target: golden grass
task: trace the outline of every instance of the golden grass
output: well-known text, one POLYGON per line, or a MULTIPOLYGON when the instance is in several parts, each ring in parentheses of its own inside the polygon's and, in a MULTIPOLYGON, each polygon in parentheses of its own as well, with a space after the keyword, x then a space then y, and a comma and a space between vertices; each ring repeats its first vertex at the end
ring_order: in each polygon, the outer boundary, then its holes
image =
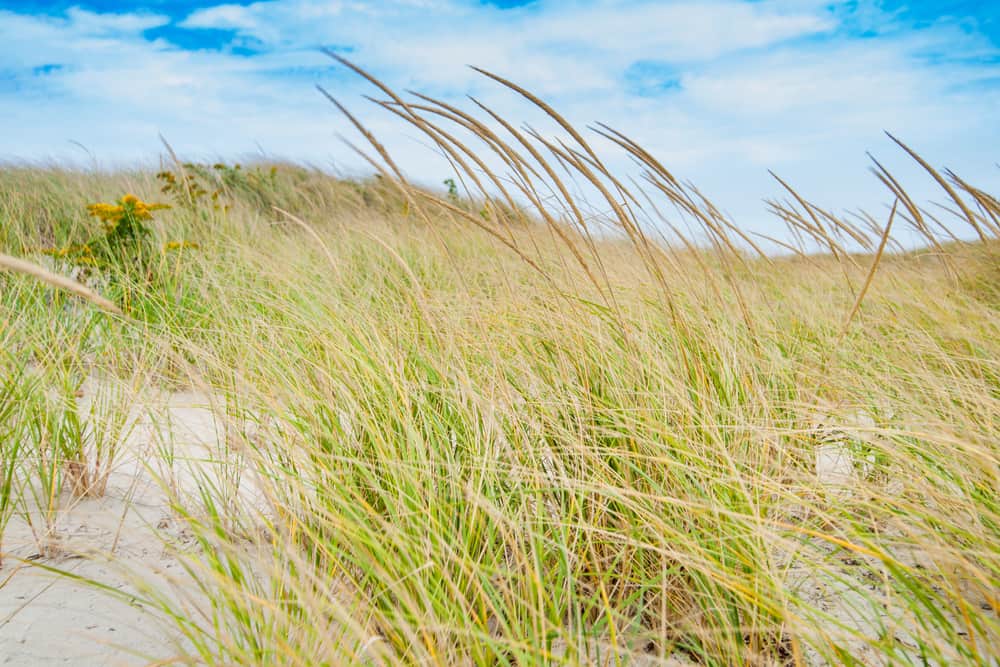
MULTIPOLYGON (((205 485, 197 502, 178 500, 176 509, 201 547, 184 561, 209 595, 199 614, 152 589, 145 601, 161 608, 197 660, 207 664, 671 664, 990 664, 1000 646, 997 591, 1000 585, 1000 282, 996 199, 950 172, 939 173, 919 158, 957 208, 947 222, 929 214, 876 162, 893 206, 884 223, 863 213, 855 221, 817 206, 781 179, 789 200, 769 203, 788 231, 776 235, 789 256, 773 256, 707 199, 622 133, 601 125, 595 133, 636 160, 638 180, 613 172, 586 138, 548 105, 506 79, 486 74, 548 113, 564 139, 517 127, 480 104, 484 118, 422 95, 410 102, 369 76, 386 99, 377 101, 449 155, 467 192, 459 201, 411 185, 357 115, 349 116, 371 145, 382 178, 358 185, 283 165, 266 187, 226 186, 230 211, 174 209, 156 220, 158 238, 186 238, 200 246, 152 267, 153 279, 135 286, 132 321, 85 318, 21 280, 0 283, 0 332, 5 364, 57 375, 100 371, 210 388, 223 396, 227 475, 260 488, 263 502, 248 505, 228 485, 205 485), (904 253, 895 233, 904 224, 924 237, 925 249, 904 253), (597 202, 572 196, 573 180, 587 184, 597 202)), ((69 210, 125 187, 146 198, 157 188, 151 174, 90 175, 0 171, 0 211, 15 221, 40 201, 69 210)), ((5 242, 23 251, 71 230, 19 222, 5 242)), ((28 405, 10 424, 48 419, 28 405)))

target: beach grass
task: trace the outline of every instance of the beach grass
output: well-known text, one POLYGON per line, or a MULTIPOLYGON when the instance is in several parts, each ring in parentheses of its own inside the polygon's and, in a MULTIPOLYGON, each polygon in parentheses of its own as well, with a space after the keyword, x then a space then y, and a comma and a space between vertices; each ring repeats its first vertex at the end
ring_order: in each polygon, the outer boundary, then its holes
MULTIPOLYGON (((0 169, 0 251, 22 263, 0 274, 0 535, 10 516, 53 516, 82 468, 95 480, 113 464, 130 405, 123 396, 120 416, 101 401, 101 437, 82 423, 72 398, 88 376, 142 381, 167 390, 193 387, 219 397, 220 472, 172 507, 198 546, 178 555, 205 595, 187 604, 152 586, 143 592, 196 663, 216 665, 425 664, 448 665, 611 664, 994 664, 1000 649, 1000 207, 995 198, 950 172, 938 173, 942 208, 915 202, 891 173, 874 166, 886 189, 886 209, 853 218, 821 209, 782 181, 771 209, 782 228, 771 240, 750 234, 622 133, 596 130, 638 163, 635 181, 608 168, 586 137, 525 90, 501 81, 548 112, 565 140, 522 129, 481 107, 476 115, 426 98, 406 101, 373 79, 380 101, 452 159, 460 187, 458 196, 411 185, 374 137, 368 148, 381 176, 354 182, 285 163, 232 166, 165 164, 177 183, 192 173, 206 193, 194 197, 187 185, 166 192, 154 171, 102 173, 10 164, 0 169), (87 273, 40 250, 82 243, 100 228, 85 206, 127 194, 172 205, 149 220, 152 251, 140 272, 117 266, 87 273)), ((37 534, 52 539, 56 523, 41 522, 37 534)))

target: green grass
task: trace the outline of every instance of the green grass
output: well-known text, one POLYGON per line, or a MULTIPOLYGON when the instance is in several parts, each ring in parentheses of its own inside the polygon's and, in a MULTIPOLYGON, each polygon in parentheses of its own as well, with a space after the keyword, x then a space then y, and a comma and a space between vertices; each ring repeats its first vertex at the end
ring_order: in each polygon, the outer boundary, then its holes
MULTIPOLYGON (((989 664, 1000 649, 1000 316, 996 201, 951 175, 954 219, 941 223, 969 243, 952 241, 901 193, 885 250, 876 255, 888 218, 864 228, 811 206, 795 192, 780 214, 799 234, 811 236, 826 251, 761 257, 734 224, 621 135, 605 132, 643 163, 648 201, 576 142, 571 149, 522 134, 502 138, 477 128, 481 146, 465 153, 431 101, 399 113, 453 156, 467 190, 460 199, 418 190, 389 176, 353 184, 284 164, 256 181, 215 169, 228 209, 177 205, 151 222, 157 243, 184 238, 201 247, 163 256, 146 278, 135 278, 128 316, 107 315, 26 276, 0 273, 0 338, 6 382, 0 391, 0 530, 19 493, 57 503, 71 463, 89 450, 86 466, 106 466, 118 437, 106 436, 99 465, 67 402, 87 374, 150 378, 163 387, 204 386, 225 397, 227 483, 204 481, 200 498, 175 507, 201 547, 185 563, 210 596, 211 614, 191 617, 168 596, 149 590, 204 664, 586 664, 683 655, 703 664, 989 664), (613 233, 594 236, 553 165, 556 154, 580 181, 591 182, 613 233), (830 446, 853 460, 848 489, 822 482, 816 460, 830 446), (491 149, 521 180, 516 187, 474 164, 491 149), (231 491, 237 477, 254 480, 267 503, 247 506, 231 491), (654 235, 681 215, 699 230, 665 245, 654 235), (902 252, 891 241, 906 224, 924 236, 926 250, 902 252), (540 214, 522 203, 556 193, 540 214), (519 193, 493 199, 497 182, 519 193)), ((153 173, 78 173, 49 168, 0 169, 0 251, 43 262, 36 249, 80 240, 95 230, 84 205, 134 192, 147 202, 165 198, 153 173)), ((103 402, 104 424, 125 428, 103 402)))

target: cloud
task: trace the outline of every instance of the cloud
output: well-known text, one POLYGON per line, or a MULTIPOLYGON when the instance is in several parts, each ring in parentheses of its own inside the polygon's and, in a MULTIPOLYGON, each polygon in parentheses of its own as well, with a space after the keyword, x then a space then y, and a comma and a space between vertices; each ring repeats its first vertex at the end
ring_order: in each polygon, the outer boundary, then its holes
POLYGON ((563 2, 505 10, 457 1, 421 2, 319 2, 315 0, 276 0, 245 5, 224 5, 197 10, 182 22, 183 27, 232 30, 243 36, 251 36, 273 49, 322 45, 330 42, 358 44, 357 52, 369 66, 388 73, 400 74, 443 89, 477 84, 479 79, 464 67, 467 63, 506 73, 548 95, 612 86, 638 55, 678 62, 698 61, 830 29, 833 23, 823 16, 798 13, 780 14, 763 5, 740 2, 678 3, 648 2, 563 2))
MULTIPOLYGON (((459 104, 470 93, 509 116, 554 134, 559 131, 521 98, 465 67, 474 63, 508 77, 546 98, 576 124, 603 121, 638 139, 681 176, 689 177, 745 223, 764 225, 760 197, 777 192, 764 167, 774 167, 832 208, 857 204, 876 209, 887 196, 866 172, 865 150, 888 151, 883 128, 900 134, 938 165, 945 161, 975 182, 995 179, 995 112, 1000 105, 996 73, 1000 50, 968 20, 954 16, 915 23, 875 2, 836 3, 782 0, 687 2, 549 0, 508 8, 466 0, 271 0, 246 4, 216 4, 173 19, 155 12, 102 13, 76 8, 54 16, 0 11, 0 113, 5 118, 0 155, 27 157, 72 155, 71 138, 105 159, 141 159, 158 150, 157 133, 162 132, 183 152, 197 156, 230 156, 263 148, 290 157, 361 169, 362 163, 334 137, 351 129, 312 87, 319 82, 355 109, 420 181, 440 182, 449 169, 416 134, 357 97, 373 89, 320 53, 319 46, 333 46, 398 89, 413 88, 459 104)), ((888 161, 918 179, 911 165, 888 161)))
POLYGON ((180 23, 180 27, 231 30, 241 30, 259 33, 262 25, 255 15, 254 7, 259 9, 263 2, 249 8, 241 5, 221 5, 197 11, 180 23))
POLYGON ((168 23, 171 19, 164 15, 148 13, 127 13, 123 14, 109 13, 97 13, 85 10, 78 7, 70 7, 66 13, 66 25, 70 26, 78 33, 96 36, 111 36, 136 35, 148 30, 168 23))

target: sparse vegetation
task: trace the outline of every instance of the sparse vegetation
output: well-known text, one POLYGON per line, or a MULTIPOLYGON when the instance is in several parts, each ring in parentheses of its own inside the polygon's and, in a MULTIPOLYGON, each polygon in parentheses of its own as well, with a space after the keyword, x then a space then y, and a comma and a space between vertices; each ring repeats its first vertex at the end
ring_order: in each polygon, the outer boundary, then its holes
MULTIPOLYGON (((12 167, 0 171, 0 252, 52 263, 36 249, 73 241, 84 207, 107 192, 132 191, 139 203, 162 188, 175 201, 141 235, 154 249, 181 238, 199 245, 198 252, 159 253, 145 266, 157 279, 129 281, 132 305, 122 316, 102 312, 27 275, 0 272, 0 523, 27 522, 52 541, 60 497, 103 490, 133 423, 136 401, 105 392, 89 411, 75 407, 84 379, 119 380, 164 391, 197 388, 216 396, 217 443, 190 493, 178 481, 159 477, 196 548, 176 553, 205 596, 179 598, 149 583, 140 601, 161 611, 193 663, 218 665, 411 664, 458 665, 608 664, 803 665, 994 664, 1000 649, 1000 273, 1000 209, 995 198, 950 172, 936 172, 953 219, 933 218, 880 166, 891 209, 852 219, 821 209, 788 185, 770 207, 789 227, 773 253, 626 136, 607 127, 596 132, 638 162, 642 179, 632 182, 606 168, 595 147, 543 103, 565 140, 476 117, 425 97, 407 104, 378 82, 381 103, 449 155, 464 186, 436 194, 408 183, 373 141, 384 174, 363 183, 340 180, 290 165, 198 166, 160 173, 84 174, 12 167), (893 240, 904 226, 923 237, 924 250, 906 251, 893 240), (571 177, 595 194, 590 203, 570 194, 571 177), (454 135, 471 130, 478 149, 454 135)), ((153 451, 173 471, 178 429, 164 423, 153 451)))

